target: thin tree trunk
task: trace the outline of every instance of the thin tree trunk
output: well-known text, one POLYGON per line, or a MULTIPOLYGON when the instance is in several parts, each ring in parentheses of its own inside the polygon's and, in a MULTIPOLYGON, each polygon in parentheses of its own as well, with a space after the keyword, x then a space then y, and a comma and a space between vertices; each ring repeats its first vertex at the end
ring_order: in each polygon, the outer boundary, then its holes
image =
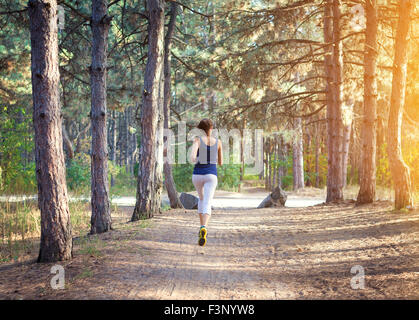
POLYGON ((38 262, 51 262, 72 259, 72 233, 68 203, 63 146, 61 108, 59 98, 58 30, 57 25, 57 0, 29 0, 29 6, 31 45, 32 94, 33 98, 33 120, 35 132, 35 144, 36 174, 38 186, 38 205, 41 212, 41 241, 38 262))
POLYGON ((70 159, 70 160, 74 158, 74 147, 69 137, 64 123, 62 124, 63 132, 63 143, 67 152, 68 159, 70 159))
POLYGON ((350 123, 345 123, 343 129, 343 138, 342 147, 343 151, 342 158, 342 187, 346 187, 347 183, 347 170, 348 164, 349 152, 351 133, 352 124, 352 120, 351 118, 348 122, 350 123))
MULTIPOLYGON (((305 127, 306 131, 307 139, 306 148, 304 148, 303 157, 305 153, 306 155, 306 164, 305 169, 308 174, 311 173, 312 165, 310 160, 310 156, 309 156, 311 152, 312 138, 309 127, 305 127)), ((305 184, 307 187, 311 187, 313 184, 313 183, 310 176, 310 178, 308 178, 306 183, 305 184)), ((303 148, 304 146, 304 138, 303 140, 303 148)), ((304 179, 303 178, 303 182, 304 184, 304 179)))
MULTIPOLYGON (((164 65, 164 129, 170 129, 170 116, 171 94, 171 56, 170 52, 173 34, 174 34, 176 20, 178 9, 178 5, 172 1, 171 6, 170 18, 169 22, 168 29, 165 40, 164 65)), ((167 191, 170 203, 171 208, 184 208, 179 198, 174 181, 172 171, 172 164, 165 160, 164 165, 165 186, 167 191)), ((172 146, 167 146, 166 150, 172 146)))
POLYGON ((362 146, 361 153, 360 187, 357 199, 357 204, 371 203, 375 200, 376 184, 376 103, 377 95, 376 72, 377 48, 378 50, 377 39, 377 5, 376 0, 366 1, 366 28, 365 32, 366 36, 364 54, 364 108, 363 121, 361 135, 362 146))
POLYGON ((124 153, 123 149, 124 141, 124 133, 125 131, 123 129, 123 113, 121 112, 119 112, 118 117, 118 149, 117 147, 118 150, 117 157, 118 155, 117 162, 120 167, 124 166, 123 165, 124 153))
POLYGON ((266 140, 264 136, 262 139, 262 143, 264 147, 263 150, 263 154, 262 169, 259 175, 259 180, 263 180, 264 178, 265 169, 266 165, 266 151, 265 145, 266 147, 266 140))
POLYGON ((107 84, 106 86, 107 50, 107 39, 111 18, 107 14, 107 0, 92 0, 92 16, 91 20, 92 36, 92 64, 90 68, 91 82, 91 112, 92 134, 91 159, 91 205, 92 209, 91 224, 91 234, 102 233, 111 230, 111 221, 108 178, 108 159, 106 123, 107 111, 106 96, 107 84))
POLYGON ((319 125, 318 122, 315 126, 315 187, 318 188, 319 188, 320 183, 319 168, 319 156, 320 152, 319 133, 319 125))
POLYGON ((356 164, 357 156, 357 149, 355 143, 355 134, 354 129, 355 131, 355 124, 353 120, 352 122, 351 136, 350 147, 350 152, 349 150, 350 157, 349 159, 351 167, 350 174, 350 184, 354 184, 356 172, 356 170, 355 170, 357 166, 356 164))
POLYGON ((130 137, 129 126, 130 106, 127 106, 124 112, 124 127, 125 139, 124 151, 125 155, 124 160, 125 169, 126 173, 129 173, 130 171, 129 165, 130 161, 130 137))
POLYGON ((267 137, 266 140, 266 169, 265 184, 266 190, 271 190, 271 166, 270 162, 271 156, 270 152, 271 152, 270 148, 271 144, 270 137, 267 137))
POLYGON ((278 152, 277 143, 277 139, 276 135, 274 135, 273 140, 274 143, 273 148, 273 175, 272 184, 272 188, 275 188, 277 185, 277 176, 278 172, 277 170, 278 152))
POLYGON ((303 141, 302 126, 302 122, 301 118, 295 118, 295 124, 296 136, 294 137, 293 146, 293 189, 296 190, 304 187, 304 173, 303 150, 303 141))
POLYGON ((280 162, 279 161, 278 172, 278 181, 277 186, 282 187, 282 179, 285 175, 286 174, 284 168, 284 163, 286 160, 285 150, 285 146, 282 135, 280 135, 278 139, 279 139, 278 144, 278 158, 280 162))
POLYGON ((266 137, 264 143, 265 149, 264 147, 265 155, 265 188, 266 190, 270 190, 269 185, 269 173, 270 167, 269 162, 270 158, 269 153, 269 142, 270 138, 268 137, 266 137))
POLYGON ((160 95, 160 83, 163 64, 164 38, 164 1, 160 0, 148 0, 147 5, 149 12, 149 17, 148 58, 144 78, 144 87, 142 97, 143 100, 141 112, 141 143, 138 182, 136 200, 136 205, 132 217, 132 222, 144 218, 151 218, 156 213, 160 212, 160 199, 155 200, 156 194, 155 176, 156 158, 156 145, 158 136, 156 133, 158 122, 158 118, 160 95))
POLYGON ((405 163, 403 159, 401 147, 401 127, 405 100, 406 78, 408 52, 407 48, 408 42, 408 35, 411 19, 413 4, 414 0, 401 0, 399 6, 399 18, 395 42, 395 52, 393 66, 393 72, 391 100, 388 123, 387 138, 388 147, 387 150, 395 192, 395 208, 398 209, 409 207, 413 207, 413 198, 409 167, 405 163))
MULTIPOLYGON (((112 115, 110 121, 110 147, 109 160, 116 164, 115 162, 116 150, 116 125, 115 110, 112 110, 112 115)), ((113 187, 115 183, 113 174, 111 174, 111 187, 113 187)))
POLYGON ((245 141, 244 140, 244 134, 246 127, 246 119, 247 118, 243 117, 242 122, 242 133, 240 143, 240 163, 241 161, 240 168, 240 180, 238 188, 238 192, 240 193, 241 192, 241 188, 243 184, 244 176, 245 172, 244 145, 245 141))

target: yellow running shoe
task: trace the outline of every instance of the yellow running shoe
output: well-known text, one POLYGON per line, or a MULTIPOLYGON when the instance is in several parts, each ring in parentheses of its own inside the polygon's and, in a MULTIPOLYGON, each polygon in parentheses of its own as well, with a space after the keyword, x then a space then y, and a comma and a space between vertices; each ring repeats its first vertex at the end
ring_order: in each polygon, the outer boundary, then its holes
POLYGON ((207 229, 204 227, 202 227, 199 232, 199 237, 198 244, 201 246, 205 246, 206 242, 207 242, 206 238, 207 234, 207 229))

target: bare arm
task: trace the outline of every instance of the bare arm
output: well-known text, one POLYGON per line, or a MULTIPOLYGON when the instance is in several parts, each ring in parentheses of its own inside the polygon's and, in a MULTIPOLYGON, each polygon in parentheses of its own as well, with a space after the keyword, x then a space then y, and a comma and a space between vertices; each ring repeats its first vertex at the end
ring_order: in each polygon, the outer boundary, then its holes
POLYGON ((199 144, 200 144, 199 138, 195 138, 192 147, 190 157, 191 163, 195 164, 197 161, 197 152, 199 148, 199 144))
POLYGON ((223 164, 223 160, 222 145, 221 140, 217 140, 219 141, 218 146, 218 163, 221 167, 223 164))

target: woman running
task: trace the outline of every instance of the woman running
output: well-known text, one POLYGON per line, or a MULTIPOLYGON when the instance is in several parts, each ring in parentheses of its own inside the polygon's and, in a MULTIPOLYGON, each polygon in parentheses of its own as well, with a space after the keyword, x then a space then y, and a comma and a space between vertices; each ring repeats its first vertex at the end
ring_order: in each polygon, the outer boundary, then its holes
POLYGON ((198 244, 203 247, 206 243, 208 222, 211 215, 211 204, 217 184, 217 161, 220 167, 223 163, 222 147, 221 143, 218 139, 211 136, 213 128, 213 122, 209 119, 202 119, 197 127, 203 131, 202 136, 195 138, 192 146, 191 157, 192 163, 195 163, 193 172, 192 181, 196 189, 199 196, 198 209, 198 213, 201 226, 199 232, 199 237, 198 244))

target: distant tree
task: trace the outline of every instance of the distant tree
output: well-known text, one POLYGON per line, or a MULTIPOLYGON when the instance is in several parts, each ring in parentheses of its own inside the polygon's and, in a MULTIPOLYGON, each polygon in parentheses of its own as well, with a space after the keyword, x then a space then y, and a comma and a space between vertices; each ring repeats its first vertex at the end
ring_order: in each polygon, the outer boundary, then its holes
POLYGON ((135 208, 132 217, 132 222, 144 218, 151 218, 156 213, 160 211, 160 199, 156 199, 155 173, 156 161, 161 160, 156 158, 157 129, 160 95, 160 87, 161 75, 163 67, 164 35, 164 0, 147 0, 147 7, 149 12, 148 53, 148 58, 144 78, 144 87, 142 95, 141 120, 141 141, 137 191, 135 208))
POLYGON ((302 118, 296 118, 294 128, 296 132, 293 143, 293 190, 304 188, 304 170, 303 147, 303 139, 302 122, 302 118))
POLYGON ((62 117, 59 96, 58 32, 57 25, 57 0, 29 0, 29 8, 32 62, 33 119, 35 132, 35 146, 36 172, 38 187, 38 202, 41 213, 41 241, 38 262, 49 262, 72 259, 72 235, 68 203, 63 146, 62 129, 62 117))
POLYGON ((91 157, 91 205, 92 209, 91 222, 91 234, 102 233, 110 230, 111 226, 111 221, 108 178, 108 159, 107 130, 106 126, 107 122, 107 88, 106 81, 108 34, 110 25, 111 17, 107 15, 107 0, 92 0, 92 16, 91 20, 92 36, 92 61, 90 69, 91 83, 91 126, 92 130, 91 157))
POLYGON ((404 162, 401 149, 401 126, 405 100, 406 80, 408 49, 408 34, 412 16, 413 0, 399 0, 399 17, 394 47, 393 75, 392 82, 391 101, 388 122, 387 141, 388 145, 387 150, 395 192, 395 208, 400 209, 409 206, 413 207, 413 198, 409 167, 404 162))

